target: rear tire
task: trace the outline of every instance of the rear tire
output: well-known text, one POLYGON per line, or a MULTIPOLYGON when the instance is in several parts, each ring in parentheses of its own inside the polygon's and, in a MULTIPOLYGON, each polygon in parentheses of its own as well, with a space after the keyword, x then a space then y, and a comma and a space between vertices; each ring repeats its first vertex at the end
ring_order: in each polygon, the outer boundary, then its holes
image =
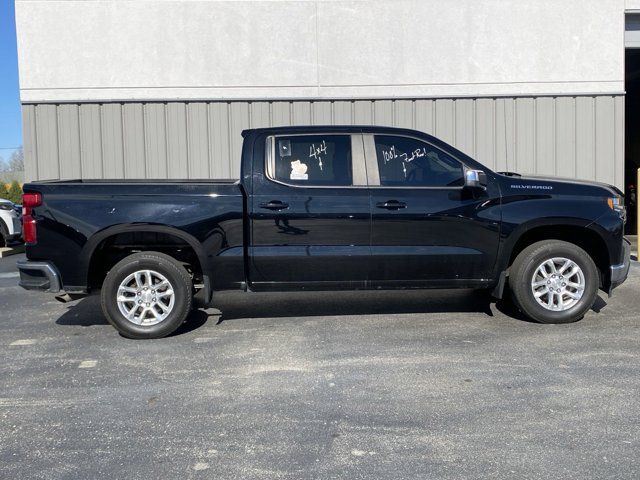
POLYGON ((550 240, 535 243, 526 248, 517 256, 510 269, 509 276, 509 284, 515 304, 526 316, 541 323, 557 324, 574 322, 580 320, 596 301, 599 284, 599 273, 594 261, 582 248, 567 242, 556 240, 550 240))
POLYGON ((182 264, 170 256, 157 252, 142 252, 128 256, 115 265, 109 272, 104 281, 101 293, 101 301, 103 312, 110 323, 125 337, 135 339, 148 339, 161 338, 171 334, 183 323, 191 310, 193 294, 193 287, 191 277, 182 264))

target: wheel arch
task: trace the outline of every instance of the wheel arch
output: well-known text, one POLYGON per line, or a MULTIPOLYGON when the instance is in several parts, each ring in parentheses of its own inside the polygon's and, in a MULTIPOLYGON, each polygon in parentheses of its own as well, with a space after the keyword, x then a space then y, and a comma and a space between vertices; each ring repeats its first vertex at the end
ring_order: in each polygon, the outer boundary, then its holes
MULTIPOLYGON (((162 225, 144 224, 124 224, 109 227, 91 236, 82 249, 80 257, 80 263, 84 271, 88 289, 91 288, 92 270, 104 246, 120 236, 128 234, 157 234, 178 239, 192 250, 198 262, 196 266, 203 277, 206 298, 210 298, 212 267, 201 243, 194 237, 188 233, 174 227, 162 225)), ((147 250, 144 242, 140 242, 139 246, 141 251, 147 250)))
POLYGON ((608 280, 610 261, 607 243, 603 236, 586 221, 576 220, 569 222, 568 221, 524 225, 510 236, 510 240, 503 253, 503 257, 506 261, 502 269, 508 269, 520 252, 533 243, 546 240, 561 240, 575 245, 586 251, 594 261, 600 274, 600 287, 605 287, 608 280))

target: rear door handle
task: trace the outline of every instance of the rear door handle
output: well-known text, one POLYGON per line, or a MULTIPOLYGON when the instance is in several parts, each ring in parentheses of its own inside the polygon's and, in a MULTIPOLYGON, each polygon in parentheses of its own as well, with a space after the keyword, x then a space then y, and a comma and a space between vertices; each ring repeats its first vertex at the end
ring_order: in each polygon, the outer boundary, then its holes
POLYGON ((259 204, 259 207, 264 209, 275 210, 280 210, 285 209, 289 207, 288 203, 276 200, 259 204))
POLYGON ((390 210, 396 210, 406 208, 406 203, 397 201, 398 200, 391 200, 384 202, 380 202, 376 204, 376 207, 379 208, 390 210))

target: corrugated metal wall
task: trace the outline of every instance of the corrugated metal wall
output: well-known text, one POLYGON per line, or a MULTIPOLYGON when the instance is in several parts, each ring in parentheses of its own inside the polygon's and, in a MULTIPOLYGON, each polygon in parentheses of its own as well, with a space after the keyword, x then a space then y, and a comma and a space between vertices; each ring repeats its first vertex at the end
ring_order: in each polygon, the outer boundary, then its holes
POLYGON ((242 130, 251 127, 316 124, 371 124, 407 127, 431 133, 452 144, 493 169, 592 179, 624 186, 624 96, 564 96, 560 97, 329 101, 96 103, 64 104, 23 104, 24 135, 27 179, 114 178, 238 178, 242 130))

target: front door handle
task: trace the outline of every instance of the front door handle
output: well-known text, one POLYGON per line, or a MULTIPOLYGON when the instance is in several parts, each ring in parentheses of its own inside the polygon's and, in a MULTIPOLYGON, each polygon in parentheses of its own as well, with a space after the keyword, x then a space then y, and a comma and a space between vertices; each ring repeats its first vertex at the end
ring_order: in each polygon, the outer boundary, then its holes
POLYGON ((391 200, 384 202, 380 202, 376 204, 376 207, 379 208, 390 210, 396 210, 406 208, 406 203, 397 201, 398 200, 391 200))
POLYGON ((285 209, 289 207, 288 203, 276 200, 272 200, 272 201, 264 203, 260 203, 258 207, 271 210, 281 210, 285 209))

